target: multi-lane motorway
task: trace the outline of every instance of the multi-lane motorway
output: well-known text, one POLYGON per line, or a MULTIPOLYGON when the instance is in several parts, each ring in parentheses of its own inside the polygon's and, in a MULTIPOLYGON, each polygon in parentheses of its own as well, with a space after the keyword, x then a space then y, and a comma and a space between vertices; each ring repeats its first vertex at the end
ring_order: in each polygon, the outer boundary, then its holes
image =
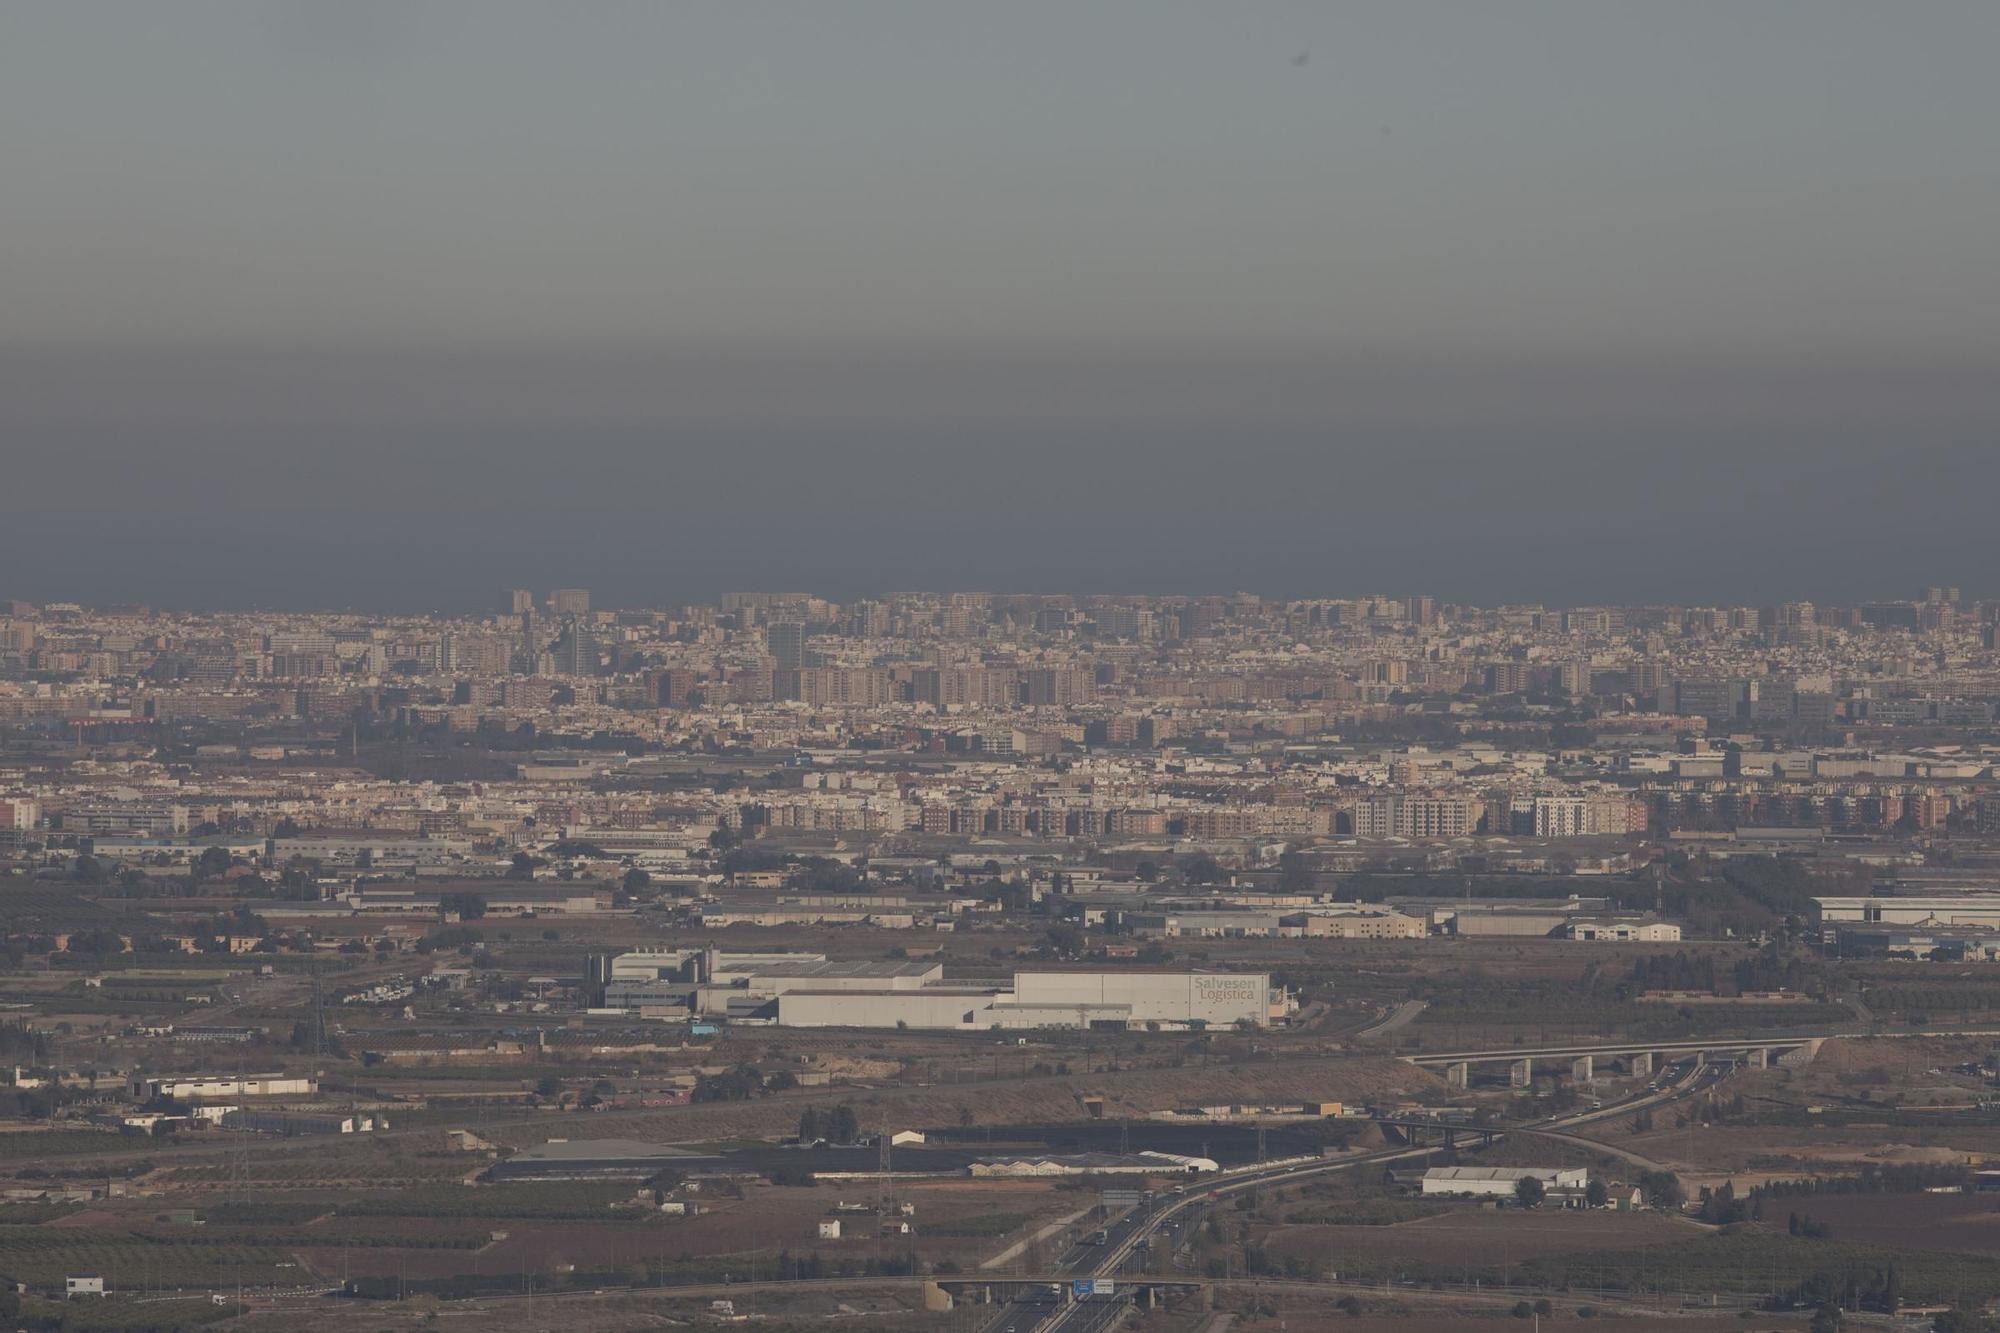
MULTIPOLYGON (((1441 1149, 1417 1147, 1371 1153, 1335 1161, 1295 1163, 1187 1184, 1152 1197, 1096 1233, 1087 1233, 1060 1256, 1056 1270, 1077 1278, 1116 1278, 1132 1259, 1161 1232, 1177 1233, 1193 1211, 1220 1197, 1269 1184, 1431 1155, 1441 1149)), ((1052 1286, 1039 1286, 1001 1307, 986 1327, 988 1333, 1097 1333, 1114 1325, 1129 1307, 1121 1297, 1088 1297, 1070 1302, 1067 1292, 1052 1286)), ((1699 1095, 1724 1079, 1735 1066, 1691 1056, 1664 1067, 1648 1086, 1616 1101, 1517 1127, 1516 1132, 1566 1137, 1566 1130, 1699 1095)), ((1168 1238, 1178 1245, 1178 1233, 1168 1238)))
MULTIPOLYGON (((1265 1185, 1431 1155, 1442 1149, 1433 1147, 1387 1150, 1339 1160, 1292 1163, 1236 1174, 1226 1179, 1197 1181, 1154 1196, 1103 1229, 1101 1239, 1091 1234, 1065 1252, 1057 1267, 1077 1278, 1115 1279, 1129 1261, 1163 1229, 1175 1229, 1188 1211, 1216 1199, 1265 1185)), ((987 1326, 989 1333, 1090 1333, 1110 1327, 1128 1307, 1118 1298, 1088 1297, 1065 1305, 1066 1293, 1044 1288, 1023 1294, 1002 1308, 987 1326)))

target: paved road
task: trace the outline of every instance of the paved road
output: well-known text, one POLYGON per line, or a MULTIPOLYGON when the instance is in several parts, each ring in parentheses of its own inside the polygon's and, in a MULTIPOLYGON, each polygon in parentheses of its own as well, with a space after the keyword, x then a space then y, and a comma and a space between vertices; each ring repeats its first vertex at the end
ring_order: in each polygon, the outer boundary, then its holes
POLYGON ((1671 1165, 1614 1145, 1564 1131, 1697 1096, 1720 1083, 1734 1070, 1734 1065, 1686 1060, 1667 1066, 1649 1089, 1606 1106, 1517 1127, 1510 1132, 1560 1141, 1618 1158, 1645 1171, 1672 1171, 1671 1165))
POLYGON ((1354 1034, 1357 1039, 1372 1039, 1386 1035, 1406 1026, 1415 1020, 1428 1006, 1428 1001, 1410 1000, 1400 1004, 1380 1021, 1354 1034))
POLYGON ((1863 1029, 1849 1028, 1827 1031, 1792 1030, 1784 1032, 1651 1042, 1626 1040, 1541 1047, 1492 1048, 1442 1052, 1428 1050, 1399 1057, 1409 1062, 1428 1066, 1469 1060, 1477 1062, 1534 1057, 1573 1058, 1581 1056, 1742 1050, 1751 1047, 1797 1046, 1834 1039, 2000 1037, 2000 1028, 1988 1026, 1966 1027, 1935 1027, 1897 1025, 1863 1029))
MULTIPOLYGON (((1421 1065, 1451 1064, 1462 1061, 1481 1062, 1521 1059, 1565 1060, 1588 1056, 1636 1055, 1649 1053, 1686 1054, 1775 1046, 1801 1046, 1826 1040, 1832 1036, 1865 1034, 1819 1034, 1795 1032, 1785 1036, 1758 1036, 1648 1042, 1627 1040, 1540 1047, 1530 1047, 1438 1052, 1426 1051, 1401 1056, 1408 1062, 1421 1065)), ((1926 1032, 1881 1035, 1940 1035, 1926 1032)))
MULTIPOLYGON (((1155 1197, 1106 1228, 1103 1242, 1076 1247, 1064 1256, 1065 1268, 1079 1277, 1116 1278, 1134 1256, 1142 1252, 1162 1229, 1172 1229, 1189 1210, 1204 1207, 1214 1200, 1268 1184, 1433 1155, 1442 1150, 1434 1147, 1382 1151, 1345 1159, 1291 1163, 1217 1179, 1195 1181, 1155 1197)), ((1042 1305, 1007 1307, 989 1328, 1003 1333, 1093 1333, 1110 1327, 1129 1309, 1122 1300, 1097 1298, 1078 1301, 1050 1312, 1042 1305)))

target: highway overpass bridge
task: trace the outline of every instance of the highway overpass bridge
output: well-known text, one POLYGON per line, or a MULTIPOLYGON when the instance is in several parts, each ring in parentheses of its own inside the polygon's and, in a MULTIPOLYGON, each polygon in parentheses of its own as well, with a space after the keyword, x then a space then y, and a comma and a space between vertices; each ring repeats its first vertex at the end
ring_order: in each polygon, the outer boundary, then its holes
POLYGON ((1658 1065, 1686 1055, 1703 1064, 1717 1056, 1734 1056, 1752 1068, 1764 1068, 1774 1063, 1793 1067, 1811 1062, 1826 1038, 1822 1036, 1719 1038, 1689 1041, 1635 1042, 1409 1054, 1402 1059, 1427 1068, 1442 1068, 1451 1086, 1468 1086, 1475 1066, 1505 1064, 1513 1087, 1531 1086, 1537 1068, 1562 1067, 1574 1080, 1587 1082, 1595 1076, 1598 1061, 1621 1061, 1629 1074, 1650 1075, 1658 1065))
POLYGON ((1431 1142, 1450 1150, 1475 1143, 1483 1147, 1506 1135, 1505 1128, 1479 1125, 1429 1116, 1413 1115, 1384 1115, 1367 1117, 1368 1121, 1380 1127, 1385 1140, 1391 1144, 1416 1146, 1431 1142))

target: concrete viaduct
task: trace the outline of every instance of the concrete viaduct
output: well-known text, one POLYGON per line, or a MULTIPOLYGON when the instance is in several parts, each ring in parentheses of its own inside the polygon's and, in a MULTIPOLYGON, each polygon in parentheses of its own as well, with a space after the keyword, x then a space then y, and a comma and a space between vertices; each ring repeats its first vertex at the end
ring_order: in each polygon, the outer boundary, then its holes
POLYGON ((1506 1064, 1511 1086, 1530 1087, 1537 1067, 1565 1068, 1574 1081, 1587 1083, 1594 1079, 1598 1060, 1621 1060, 1631 1076, 1651 1075, 1658 1064, 1683 1055, 1693 1056, 1697 1063, 1705 1063, 1714 1055, 1737 1054, 1750 1068, 1764 1068, 1774 1063, 1793 1068, 1811 1062, 1825 1038, 1814 1036, 1789 1038, 1717 1039, 1702 1041, 1655 1042, 1406 1055, 1403 1059, 1423 1067, 1442 1068, 1451 1087, 1467 1087, 1475 1065, 1506 1064))

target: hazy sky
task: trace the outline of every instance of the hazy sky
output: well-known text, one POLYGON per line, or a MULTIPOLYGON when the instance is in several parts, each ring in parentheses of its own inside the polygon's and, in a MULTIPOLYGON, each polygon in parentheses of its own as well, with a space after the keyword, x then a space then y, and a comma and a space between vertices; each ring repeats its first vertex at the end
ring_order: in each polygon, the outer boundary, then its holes
POLYGON ((1331 592, 1382 589, 1488 601, 1882 595, 1937 581, 1998 594, 1991 497, 2000 478, 2000 4, 1819 0, 954 3, 611 3, 67 1, 0 8, 0 595, 404 607, 490 605, 505 584, 589 584, 607 601, 656 602, 751 586, 1331 592))

